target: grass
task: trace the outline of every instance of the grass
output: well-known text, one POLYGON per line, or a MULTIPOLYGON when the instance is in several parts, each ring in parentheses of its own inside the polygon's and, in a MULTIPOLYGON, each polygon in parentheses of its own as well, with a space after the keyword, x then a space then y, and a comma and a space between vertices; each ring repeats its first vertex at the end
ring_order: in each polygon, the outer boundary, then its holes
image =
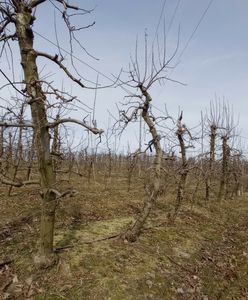
POLYGON ((112 178, 111 186, 106 189, 100 178, 90 184, 80 182, 75 177, 73 185, 81 190, 75 197, 63 200, 58 210, 55 234, 55 247, 65 247, 59 254, 59 262, 54 268, 46 270, 35 270, 32 258, 36 250, 36 245, 39 235, 39 221, 38 214, 39 208, 38 193, 25 188, 22 193, 9 198, 5 197, 5 189, 1 188, 2 217, 0 224, 0 262, 9 259, 13 261, 0 269, 0 297, 8 299, 90 299, 102 300, 177 299, 248 299, 248 241, 247 237, 248 227, 248 208, 247 195, 240 199, 218 203, 213 200, 207 206, 185 203, 175 224, 168 223, 166 217, 172 201, 171 196, 161 197, 140 239, 134 244, 126 243, 117 238, 108 238, 116 235, 126 229, 140 209, 145 195, 140 181, 132 185, 130 192, 127 192, 127 182, 124 177, 112 178))

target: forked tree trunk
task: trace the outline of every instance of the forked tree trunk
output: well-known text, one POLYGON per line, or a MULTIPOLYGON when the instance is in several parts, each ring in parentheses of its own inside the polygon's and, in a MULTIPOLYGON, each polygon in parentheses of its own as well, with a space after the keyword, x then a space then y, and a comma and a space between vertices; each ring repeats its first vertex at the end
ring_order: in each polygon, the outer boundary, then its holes
POLYGON ((150 95, 147 91, 146 88, 141 85, 139 87, 142 94, 145 98, 145 102, 142 111, 142 117, 148 127, 153 139, 152 142, 154 146, 156 152, 153 163, 153 167, 149 177, 149 185, 147 189, 148 197, 145 199, 143 209, 133 225, 124 235, 124 239, 125 239, 131 242, 135 242, 139 236, 143 228, 146 221, 149 216, 153 206, 158 197, 160 190, 160 183, 162 152, 160 141, 160 137, 156 129, 156 127, 152 117, 149 115, 149 111, 150 103, 152 99, 150 95))
POLYGON ((56 193, 52 192, 55 187, 55 174, 52 167, 52 158, 50 152, 50 139, 45 105, 46 97, 42 90, 37 67, 36 58, 36 53, 33 47, 33 35, 32 26, 34 19, 31 10, 27 8, 24 2, 15 1, 16 15, 16 33, 19 45, 21 57, 21 63, 24 73, 24 78, 29 99, 28 100, 31 108, 32 120, 34 128, 35 143, 39 165, 39 172, 41 181, 42 193, 42 204, 39 253, 36 261, 42 266, 46 266, 52 264, 54 261, 53 246, 54 228, 56 201, 56 193))

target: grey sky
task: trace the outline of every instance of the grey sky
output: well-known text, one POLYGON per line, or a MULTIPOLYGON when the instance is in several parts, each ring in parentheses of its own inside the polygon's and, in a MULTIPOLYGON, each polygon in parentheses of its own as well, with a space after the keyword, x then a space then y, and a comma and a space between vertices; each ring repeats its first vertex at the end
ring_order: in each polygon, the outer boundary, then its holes
MULTIPOLYGON (((170 114, 176 118, 179 106, 184 110, 185 122, 191 126, 197 125, 200 119, 200 111, 208 107, 210 100, 214 98, 215 93, 220 98, 225 97, 233 107, 237 117, 240 116, 240 127, 242 131, 242 136, 248 137, 248 123, 247 118, 248 104, 247 100, 248 94, 248 17, 248 0, 214 0, 193 38, 181 58, 179 64, 172 74, 172 78, 184 82, 186 86, 168 82, 164 87, 159 86, 152 91, 154 103, 158 108, 163 109, 165 102, 170 114)), ((84 8, 96 7, 95 11, 89 16, 82 17, 78 23, 86 25, 96 20, 95 26, 84 31, 78 35, 82 43, 90 53, 100 59, 100 62, 90 58, 76 46, 74 52, 76 56, 82 59, 98 70, 110 77, 110 73, 117 74, 122 67, 127 68, 130 60, 130 54, 134 52, 137 34, 141 42, 146 29, 151 42, 154 37, 164 0, 127 0, 123 1, 113 0, 83 1, 84 8)), ((208 4, 209 0, 181 0, 172 26, 167 36, 168 46, 168 51, 175 46, 179 23, 181 25, 179 56, 208 4)), ((115 103, 122 100, 125 93, 120 89, 105 89, 97 92, 97 115, 99 127, 104 127, 108 121, 107 108, 115 115, 115 103)), ((45 4, 38 9, 35 30, 54 41, 54 8, 45 4)), ((165 26, 167 31, 178 0, 167 0, 165 4, 165 26)), ((56 18, 59 38, 62 47, 68 49, 68 37, 57 14, 56 18)), ((78 62, 77 67, 80 73, 85 77, 95 81, 97 74, 82 64, 78 62)), ((57 53, 56 48, 37 36, 36 46, 53 54, 57 53)), ((88 104, 92 104, 94 93, 74 88, 75 93, 82 95, 82 99, 88 104)), ((123 137, 124 145, 128 139, 131 143, 136 144, 136 139, 129 134, 123 137)), ((100 75, 100 81, 106 84, 110 83, 100 75)), ((157 33, 162 32, 161 25, 157 33)), ((64 78, 60 75, 58 82, 64 78)), ((74 1, 78 4, 82 1, 74 1)))

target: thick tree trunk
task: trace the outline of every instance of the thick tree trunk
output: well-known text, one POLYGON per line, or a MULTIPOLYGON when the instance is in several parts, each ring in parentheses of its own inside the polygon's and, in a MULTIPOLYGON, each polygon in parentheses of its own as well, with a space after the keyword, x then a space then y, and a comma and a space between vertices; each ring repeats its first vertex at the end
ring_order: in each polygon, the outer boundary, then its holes
POLYGON ((37 257, 37 262, 42 265, 46 266, 54 263, 53 246, 54 224, 55 218, 56 198, 56 194, 51 190, 55 188, 55 175, 52 166, 52 158, 50 152, 50 139, 49 130, 47 124, 47 118, 45 106, 46 98, 42 90, 36 63, 36 53, 33 47, 33 37, 32 24, 34 19, 30 11, 23 2, 18 3, 16 6, 16 30, 21 56, 21 62, 23 69, 25 82, 31 108, 32 119, 34 127, 35 143, 39 165, 39 170, 43 195, 42 198, 42 210, 41 219, 39 255, 37 257))

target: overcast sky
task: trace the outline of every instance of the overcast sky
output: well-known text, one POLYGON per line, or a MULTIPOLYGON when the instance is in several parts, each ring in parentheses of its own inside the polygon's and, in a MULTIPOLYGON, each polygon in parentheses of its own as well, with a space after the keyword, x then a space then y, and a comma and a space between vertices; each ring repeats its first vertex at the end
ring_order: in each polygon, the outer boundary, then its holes
MULTIPOLYGON (((88 0, 88 1, 73 1, 78 4, 82 2, 86 9, 95 8, 94 12, 75 21, 85 27, 92 22, 97 22, 94 26, 81 32, 78 36, 84 47, 100 61, 97 61, 89 57, 75 45, 74 52, 75 56, 86 62, 106 76, 112 78, 112 74, 118 74, 121 68, 127 69, 130 61, 130 54, 134 54, 136 37, 142 42, 145 30, 151 44, 157 32, 161 37, 163 24, 165 19, 165 31, 167 34, 168 56, 176 44, 178 29, 180 24, 180 42, 178 54, 174 63, 180 62, 170 77, 186 84, 185 86, 169 82, 164 86, 158 86, 152 90, 154 105, 162 111, 165 103, 169 112, 173 117, 177 116, 179 106, 184 112, 185 122, 191 128, 199 123, 201 110, 205 111, 211 101, 215 96, 227 99, 233 108, 240 127, 242 136, 248 137, 248 120, 247 116, 248 108, 248 17, 248 0, 214 0, 207 11, 209 0, 124 0, 88 0), (199 23, 199 26, 194 35, 190 38, 199 23), (186 49, 184 49, 189 39, 191 39, 186 49), (175 18, 172 17, 177 6, 175 18), (160 18, 163 7, 163 16, 160 18), (158 29, 159 20, 162 20, 158 29), (180 60, 177 58, 182 54, 180 60)), ((52 5, 42 4, 37 12, 37 21, 34 28, 37 32, 51 40, 55 41, 54 16, 56 16, 57 32, 61 46, 69 51, 68 38, 66 30, 52 5)), ((99 127, 105 127, 108 122, 108 110, 117 115, 115 103, 123 100, 125 93, 119 88, 102 90, 97 92, 97 108, 96 113, 99 127)), ((98 74, 77 60, 77 70, 86 78, 95 81, 98 74)), ((48 51, 52 54, 57 52, 56 48, 37 35, 35 42, 36 48, 48 51)), ((73 91, 81 96, 83 101, 91 106, 94 98, 94 92, 88 92, 74 87, 73 91)), ((137 139, 129 132, 124 138, 121 147, 129 141, 135 149, 137 139)), ((105 84, 111 83, 100 74, 99 81, 105 84)), ((64 81, 62 73, 56 82, 64 81)), ((1 60, 1 65, 5 67, 5 62, 1 60)), ((155 109, 153 113, 161 113, 155 109)), ((4 82, 3 77, 0 82, 4 82)))

